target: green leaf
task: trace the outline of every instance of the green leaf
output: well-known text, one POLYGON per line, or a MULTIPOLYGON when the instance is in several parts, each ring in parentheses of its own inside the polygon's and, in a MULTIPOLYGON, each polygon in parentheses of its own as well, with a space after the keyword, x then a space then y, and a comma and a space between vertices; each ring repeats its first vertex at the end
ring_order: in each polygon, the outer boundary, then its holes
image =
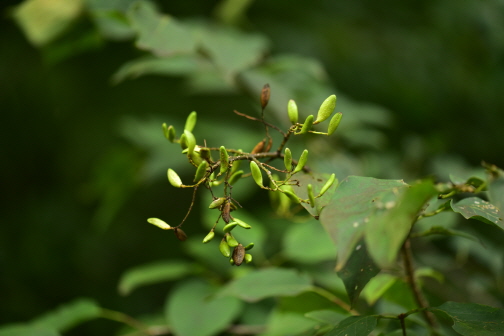
POLYGON ((415 279, 418 279, 422 277, 428 277, 436 279, 439 283, 443 283, 444 281, 444 274, 432 268, 428 267, 422 267, 415 270, 414 275, 415 279))
MULTIPOLYGON (((320 218, 321 222, 333 240, 336 244, 338 251, 338 255, 337 270, 341 269, 345 264, 356 246, 363 236, 365 228, 372 214, 379 210, 379 208, 396 201, 398 192, 408 186, 401 180, 383 180, 366 177, 349 176, 338 185, 330 202, 321 213, 320 218)), ((331 194, 330 189, 324 196, 331 194)))
POLYGON ((498 177, 490 180, 488 187, 488 194, 490 202, 496 206, 502 211, 504 211, 504 176, 500 176, 498 177))
POLYGON ((34 326, 52 329, 62 332, 66 331, 79 324, 100 317, 101 309, 94 301, 87 299, 78 299, 74 301, 63 305, 55 310, 47 313, 42 316, 37 318, 31 322, 34 326))
POLYGON ((311 221, 300 223, 293 223, 283 237, 284 253, 287 257, 296 262, 311 264, 328 260, 335 260, 336 256, 336 248, 333 242, 318 221, 314 220, 309 220, 311 221))
POLYGON ((208 336, 217 334, 227 328, 240 312, 243 304, 235 298, 231 297, 214 297, 215 290, 209 285, 199 280, 193 280, 184 283, 175 289, 169 297, 166 304, 166 316, 172 327, 175 334, 179 336, 208 336))
POLYGON ((134 290, 140 287, 166 281, 176 280, 185 276, 188 274, 193 273, 194 269, 193 265, 189 263, 181 261, 160 261, 136 267, 128 270, 121 277, 118 287, 119 292, 123 295, 129 295, 134 290))
MULTIPOLYGON (((296 178, 299 182, 299 187, 293 186, 293 190, 297 196, 303 199, 308 199, 308 195, 307 188, 308 184, 311 184, 315 195, 318 195, 323 187, 330 177, 330 174, 304 174, 302 175, 296 175, 296 178)), ((316 218, 319 216, 322 210, 331 200, 337 188, 337 181, 335 181, 329 189, 320 197, 316 199, 314 208, 310 204, 302 203, 301 204, 310 214, 316 218)))
POLYGON ((340 269, 338 272, 339 277, 343 280, 352 307, 355 306, 361 292, 365 286, 380 270, 369 255, 367 251, 366 245, 362 239, 350 256, 344 268, 340 269))
POLYGON ((297 273, 294 269, 269 268, 256 271, 249 273, 242 277, 232 281, 223 288, 219 295, 222 296, 234 296, 249 302, 253 302, 261 300, 268 297, 281 296, 293 296, 312 289, 312 282, 309 276, 297 273))
POLYGON ((344 314, 331 310, 315 310, 317 311, 312 311, 305 314, 306 317, 310 318, 319 322, 333 326, 336 325, 345 318, 348 317, 348 314, 344 314))
POLYGON ((391 286, 397 281, 397 277, 390 274, 379 274, 372 278, 362 292, 362 295, 365 299, 369 305, 374 305, 391 286))
POLYGON ((504 309, 498 308, 472 303, 468 303, 446 302, 440 306, 431 308, 428 309, 433 312, 443 312, 452 318, 454 323, 452 327, 455 331, 465 336, 471 336, 475 335, 482 336, 497 336, 504 335, 504 309))
POLYGON ((404 191, 398 200, 386 207, 386 210, 371 217, 366 227, 365 239, 371 255, 378 265, 383 267, 390 266, 395 262, 397 255, 420 211, 427 201, 432 197, 438 193, 434 187, 433 182, 428 180, 419 183, 410 187, 404 191))
POLYGON ((456 203, 456 205, 452 199, 451 206, 454 212, 460 213, 465 219, 470 219, 470 218, 478 220, 488 224, 494 225, 504 230, 504 225, 501 212, 497 207, 492 204, 477 197, 469 197, 471 198, 466 198, 456 203))
POLYGON ((333 329, 324 336, 366 336, 373 331, 377 324, 377 318, 373 316, 352 316, 347 318, 342 321, 333 329))
POLYGON ((271 313, 267 325, 267 329, 265 333, 261 333, 262 336, 292 335, 297 335, 309 330, 311 330, 316 326, 316 322, 306 317, 302 314, 287 311, 287 312, 275 310, 271 313))
POLYGON ((53 329, 39 326, 22 325, 7 325, 0 327, 0 335, 5 336, 60 336, 60 333, 53 329))
POLYGON ((457 236, 472 240, 473 241, 477 242, 483 245, 482 241, 477 237, 471 234, 467 233, 463 231, 450 229, 442 227, 434 226, 429 229, 429 230, 412 234, 412 237, 423 237, 431 235, 437 235, 435 234, 450 236, 457 236))
POLYGON ((136 45, 141 49, 148 50, 159 56, 171 56, 175 54, 188 54, 193 52, 196 47, 196 40, 191 30, 171 16, 160 14, 151 2, 145 1, 138 1, 131 6, 127 14, 132 26, 138 35, 136 45))

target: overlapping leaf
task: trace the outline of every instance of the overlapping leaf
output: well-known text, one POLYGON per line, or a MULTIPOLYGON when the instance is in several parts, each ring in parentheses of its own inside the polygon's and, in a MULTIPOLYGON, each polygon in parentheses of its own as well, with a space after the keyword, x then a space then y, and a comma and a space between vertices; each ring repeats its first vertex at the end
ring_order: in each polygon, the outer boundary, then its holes
POLYGON ((373 331, 377 324, 377 318, 374 316, 352 316, 345 319, 339 323, 336 327, 326 334, 326 336, 367 336, 373 331))
POLYGON ((451 206, 454 212, 459 213, 467 219, 476 219, 488 224, 495 225, 500 228, 504 230, 504 222, 502 218, 502 214, 500 210, 494 205, 477 197, 470 197, 462 200, 456 203, 452 199, 451 206))
MULTIPOLYGON (((303 199, 308 199, 307 185, 312 184, 314 196, 317 196, 324 185, 327 181, 330 175, 328 174, 304 174, 300 175, 298 174, 294 176, 299 182, 299 187, 292 187, 297 196, 303 199)), ((323 208, 329 204, 331 200, 338 185, 336 180, 331 187, 320 197, 316 199, 315 206, 313 208, 310 204, 302 203, 301 204, 311 215, 317 218, 320 214, 323 208)))

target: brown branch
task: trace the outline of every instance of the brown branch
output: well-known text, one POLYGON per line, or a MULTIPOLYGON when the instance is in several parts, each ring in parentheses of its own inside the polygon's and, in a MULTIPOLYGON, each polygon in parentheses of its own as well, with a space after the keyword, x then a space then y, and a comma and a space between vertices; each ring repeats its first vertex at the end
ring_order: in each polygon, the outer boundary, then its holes
POLYGON ((246 118, 250 120, 257 121, 264 124, 264 125, 272 128, 276 130, 281 133, 285 138, 286 134, 286 133, 276 126, 265 121, 261 119, 256 118, 240 112, 236 110, 234 110, 234 113, 238 115, 246 118))

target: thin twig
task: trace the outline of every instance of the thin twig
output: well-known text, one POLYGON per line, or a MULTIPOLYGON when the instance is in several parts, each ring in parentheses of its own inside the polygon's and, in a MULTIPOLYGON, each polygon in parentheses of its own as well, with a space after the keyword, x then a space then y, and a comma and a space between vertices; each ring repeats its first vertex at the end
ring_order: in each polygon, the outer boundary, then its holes
POLYGON ((185 216, 179 225, 176 226, 176 228, 177 228, 181 227, 188 217, 190 213, 195 202, 196 194, 198 188, 197 184, 194 188, 192 198, 189 209, 188 210, 185 216))
POLYGON ((276 130, 282 134, 285 138, 286 134, 281 129, 276 126, 265 121, 261 119, 256 118, 240 112, 236 110, 234 110, 234 113, 238 115, 254 121, 257 121, 264 124, 264 125, 272 128, 276 130))

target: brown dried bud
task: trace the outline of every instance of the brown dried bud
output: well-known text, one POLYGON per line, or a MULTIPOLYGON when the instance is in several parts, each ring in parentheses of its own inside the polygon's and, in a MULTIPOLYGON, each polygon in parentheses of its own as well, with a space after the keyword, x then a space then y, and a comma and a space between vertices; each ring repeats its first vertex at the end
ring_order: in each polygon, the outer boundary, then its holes
POLYGON ((231 220, 230 211, 231 210, 230 207, 231 206, 230 201, 227 201, 224 205, 222 210, 221 213, 223 220, 228 224, 230 221, 231 220))
POLYGON ((269 101, 270 97, 270 88, 269 84, 265 84, 262 89, 261 96, 260 95, 261 106, 263 110, 267 105, 269 101))
POLYGON ((187 238, 187 236, 183 230, 179 228, 176 227, 173 229, 176 236, 178 240, 183 241, 185 241, 187 238))
POLYGON ((234 260, 234 264, 239 267, 242 263, 244 259, 245 255, 245 248, 241 245, 243 244, 237 244, 239 245, 235 247, 233 251, 232 258, 234 260))
POLYGON ((270 137, 268 141, 268 143, 269 144, 265 145, 264 152, 269 152, 270 148, 271 150, 272 144, 272 138, 270 137))
POLYGON ((251 152, 251 154, 255 154, 263 152, 263 150, 265 145, 265 141, 264 139, 257 143, 251 152))

